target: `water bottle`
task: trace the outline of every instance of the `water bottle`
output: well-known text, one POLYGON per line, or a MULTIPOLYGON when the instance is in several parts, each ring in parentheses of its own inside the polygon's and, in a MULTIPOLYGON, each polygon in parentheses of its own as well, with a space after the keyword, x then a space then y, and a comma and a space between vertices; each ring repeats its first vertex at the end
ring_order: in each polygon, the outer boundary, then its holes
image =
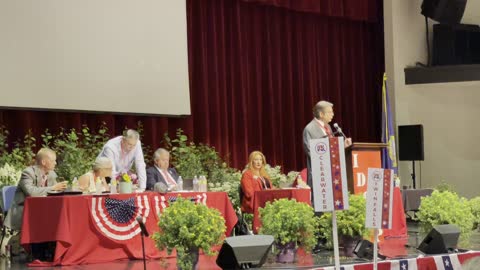
POLYGON ((299 174, 297 178, 297 186, 295 187, 300 188, 303 186, 304 182, 300 174, 299 174))
POLYGON ((117 184, 115 179, 112 179, 110 183, 110 194, 116 194, 117 192, 117 184))
POLYGON ((95 183, 96 194, 99 195, 101 195, 103 190, 103 187, 102 182, 100 178, 101 177, 97 177, 97 179, 95 183))
POLYGON ((74 177, 73 181, 72 179, 71 190, 73 191, 77 191, 81 190, 79 188, 77 177, 74 177))
POLYGON ((204 175, 204 192, 207 192, 208 190, 208 184, 207 179, 204 175))
POLYGON ((179 176, 177 183, 177 191, 182 191, 183 189, 183 180, 181 176, 179 176))
POLYGON ((6 246, 5 244, 5 254, 7 262, 8 269, 9 268, 10 268, 11 263, 12 259, 12 253, 11 255, 12 250, 11 245, 7 244, 6 246))
POLYGON ((207 180, 205 176, 202 176, 202 190, 200 191, 204 192, 207 192, 207 180))
POLYGON ((203 178, 205 178, 201 175, 200 174, 199 181, 198 190, 199 192, 203 192, 204 190, 204 182, 203 178))
POLYGON ((193 191, 199 191, 199 181, 196 175, 195 176, 193 180, 193 191))

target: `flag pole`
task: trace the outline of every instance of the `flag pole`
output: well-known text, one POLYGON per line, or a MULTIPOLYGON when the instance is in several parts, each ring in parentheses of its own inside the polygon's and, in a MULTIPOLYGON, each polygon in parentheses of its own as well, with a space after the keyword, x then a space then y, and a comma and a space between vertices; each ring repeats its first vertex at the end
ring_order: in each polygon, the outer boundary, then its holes
POLYGON ((340 266, 339 249, 338 236, 337 223, 336 216, 336 212, 334 209, 332 212, 332 228, 333 238, 334 250, 335 268, 336 270, 340 270, 340 266))

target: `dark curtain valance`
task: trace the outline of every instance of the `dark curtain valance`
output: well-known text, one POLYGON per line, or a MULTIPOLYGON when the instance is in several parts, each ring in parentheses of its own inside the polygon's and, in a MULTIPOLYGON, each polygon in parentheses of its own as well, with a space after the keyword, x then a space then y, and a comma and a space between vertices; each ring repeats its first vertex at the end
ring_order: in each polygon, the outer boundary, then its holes
POLYGON ((265 5, 269 5, 284 8, 291 10, 303 12, 314 13, 326 16, 343 18, 353 20, 376 22, 382 18, 381 10, 382 0, 243 0, 241 1, 252 3, 259 3, 265 5))

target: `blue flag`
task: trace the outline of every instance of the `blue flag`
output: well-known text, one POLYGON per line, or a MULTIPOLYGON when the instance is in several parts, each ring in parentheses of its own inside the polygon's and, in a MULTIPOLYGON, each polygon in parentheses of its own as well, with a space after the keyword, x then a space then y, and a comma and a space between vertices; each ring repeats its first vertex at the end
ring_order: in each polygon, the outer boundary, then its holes
POLYGON ((391 112, 387 86, 386 84, 387 78, 385 72, 383 77, 382 96, 382 142, 388 144, 387 148, 382 150, 382 162, 383 168, 388 169, 392 169, 397 176, 398 174, 398 170, 396 150, 395 137, 395 131, 391 112))

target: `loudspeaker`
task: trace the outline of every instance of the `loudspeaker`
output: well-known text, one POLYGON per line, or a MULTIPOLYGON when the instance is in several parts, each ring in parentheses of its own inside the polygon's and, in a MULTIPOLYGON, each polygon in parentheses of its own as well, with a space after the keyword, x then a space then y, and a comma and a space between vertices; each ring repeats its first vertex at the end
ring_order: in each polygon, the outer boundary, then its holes
POLYGON ((438 225, 433 228, 418 247, 418 251, 419 250, 426 254, 441 254, 448 253, 448 251, 456 248, 458 240, 460 233, 460 229, 456 225, 450 224, 445 225, 438 225))
POLYGON ((409 161, 424 160, 423 134, 423 125, 406 125, 404 126, 398 126, 399 144, 399 160, 405 161, 409 161))
MULTIPOLYGON (((374 248, 373 243, 367 240, 360 240, 356 245, 354 249, 353 253, 359 258, 370 260, 373 260, 374 248)), ((386 256, 384 256, 380 254, 378 254, 378 258, 382 259, 386 259, 386 256)))
POLYGON ((421 8, 422 9, 421 14, 434 20, 443 23, 448 23, 452 24, 459 23, 463 16, 466 6, 467 0, 423 0, 421 8))
POLYGON ((355 247, 353 253, 358 256, 357 257, 366 259, 371 260, 373 259, 373 245, 370 241, 366 240, 360 240, 355 247))
POLYGON ((244 235, 246 236, 227 237, 224 242, 219 253, 216 261, 217 265, 223 269, 236 269, 259 268, 264 264, 271 249, 274 239, 272 235, 244 235))
POLYGON ((432 60, 432 65, 447 65, 470 64, 480 64, 480 26, 476 25, 472 25, 460 24, 456 25, 438 24, 433 25, 433 47, 432 51, 433 55, 432 60))

